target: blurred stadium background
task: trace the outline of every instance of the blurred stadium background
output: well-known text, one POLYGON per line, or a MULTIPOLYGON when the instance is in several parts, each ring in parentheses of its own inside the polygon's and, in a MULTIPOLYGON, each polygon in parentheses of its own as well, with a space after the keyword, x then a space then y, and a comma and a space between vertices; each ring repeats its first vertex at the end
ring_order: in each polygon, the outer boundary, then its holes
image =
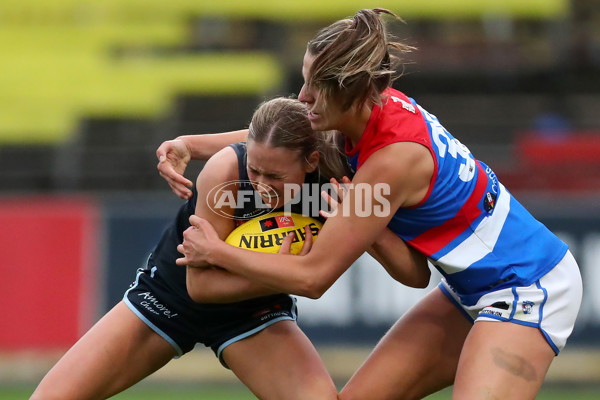
MULTIPOLYGON (((162 141, 184 134, 216 132, 246 127, 257 103, 274 95, 297 93, 301 86, 300 66, 306 43, 318 29, 361 8, 388 7, 408 22, 393 25, 394 34, 419 48, 408 58, 404 77, 394 84, 429 110, 480 159, 491 165, 504 183, 534 214, 569 243, 584 273, 585 296, 576 329, 565 351, 552 367, 547 380, 554 383, 597 384, 600 380, 600 210, 600 4, 597 0, 423 0, 414 2, 342 0, 317 1, 245 0, 214 1, 202 0, 1 0, 0 7, 0 299, 3 311, 0 333, 0 384, 35 385, 63 352, 120 298, 180 202, 156 172, 155 150, 162 141)), ((426 292, 395 284, 365 256, 319 301, 300 300, 300 323, 320 349, 336 380, 345 381, 388 327, 426 292)), ((207 350, 200 348, 151 377, 150 382, 234 382, 207 350)), ((203 164, 192 164, 186 176, 193 177, 203 164)))

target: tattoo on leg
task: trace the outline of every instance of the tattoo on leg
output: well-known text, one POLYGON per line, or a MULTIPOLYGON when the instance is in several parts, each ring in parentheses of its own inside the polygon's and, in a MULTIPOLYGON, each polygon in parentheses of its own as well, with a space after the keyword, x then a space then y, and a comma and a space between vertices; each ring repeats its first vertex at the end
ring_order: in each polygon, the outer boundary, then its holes
POLYGON ((497 366, 506 370, 515 376, 520 377, 528 381, 534 381, 538 378, 535 369, 530 362, 529 362, 523 357, 509 353, 499 348, 493 348, 492 351, 494 362, 497 366))

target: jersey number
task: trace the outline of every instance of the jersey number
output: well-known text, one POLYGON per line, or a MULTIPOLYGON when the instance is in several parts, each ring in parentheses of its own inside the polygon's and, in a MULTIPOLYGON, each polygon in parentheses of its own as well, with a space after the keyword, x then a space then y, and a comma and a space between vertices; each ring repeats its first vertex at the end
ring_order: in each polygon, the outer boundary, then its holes
POLYGON ((475 161, 468 148, 455 138, 451 138, 446 130, 435 116, 430 114, 425 110, 420 107, 419 108, 431 127, 433 139, 438 149, 440 157, 444 158, 447 152, 454 158, 461 161, 458 174, 459 178, 460 179, 465 182, 472 180, 475 174, 475 161))

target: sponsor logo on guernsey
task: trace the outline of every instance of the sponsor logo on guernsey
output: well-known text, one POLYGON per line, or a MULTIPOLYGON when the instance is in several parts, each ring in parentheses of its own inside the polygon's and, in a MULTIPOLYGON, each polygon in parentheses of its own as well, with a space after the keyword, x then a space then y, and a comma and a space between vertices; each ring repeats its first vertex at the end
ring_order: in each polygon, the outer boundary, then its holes
POLYGON ((485 172, 491 182, 490 186, 490 190, 486 192, 483 201, 483 207, 487 213, 491 213, 496 205, 496 200, 498 195, 498 191, 499 183, 496 175, 490 167, 486 167, 485 172))
POLYGON ((492 192, 487 192, 485 196, 483 205, 486 212, 491 213, 495 206, 496 200, 497 195, 490 193, 492 192))

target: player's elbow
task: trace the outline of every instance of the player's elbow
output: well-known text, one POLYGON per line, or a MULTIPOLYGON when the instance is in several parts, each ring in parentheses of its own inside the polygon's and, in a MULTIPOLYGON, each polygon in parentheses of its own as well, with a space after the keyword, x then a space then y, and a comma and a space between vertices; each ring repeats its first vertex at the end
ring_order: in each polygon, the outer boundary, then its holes
POLYGON ((288 293, 294 294, 312 299, 318 299, 332 286, 339 276, 338 271, 344 270, 335 260, 311 259, 310 252, 307 256, 297 257, 298 260, 302 259, 302 263, 295 268, 296 272, 291 279, 288 293))
POLYGON ((394 270, 388 271, 392 278, 405 285, 409 287, 421 289, 428 287, 430 280, 431 276, 431 272, 428 267, 426 263, 418 268, 411 270, 407 271, 403 270, 394 270))
POLYGON ((426 288, 429 284, 431 276, 431 270, 427 270, 416 276, 411 286, 415 288, 423 289, 426 288))
POLYGON ((195 282, 194 279, 190 279, 189 274, 186 280, 186 286, 188 295, 194 302, 201 303, 209 303, 213 298, 205 285, 200 285, 195 282))
POLYGON ((303 289, 299 295, 312 299, 319 299, 325 292, 325 290, 321 290, 320 288, 308 288, 308 287, 303 289))
POLYGON ((307 289, 309 288, 302 290, 298 295, 311 299, 315 300, 320 298, 325 292, 324 290, 314 289, 307 289))
POLYGON ((190 298, 195 302, 206 302, 205 294, 206 294, 204 291, 198 290, 199 289, 188 281, 187 284, 187 291, 190 298))
POLYGON ((414 283, 413 287, 422 289, 427 287, 429 285, 431 277, 431 271, 426 257, 420 254, 416 258, 415 263, 417 267, 417 272, 414 276, 414 283))
POLYGON ((209 290, 206 290, 206 288, 202 288, 202 290, 192 287, 190 288, 188 285, 188 295, 194 302, 199 303, 211 303, 215 304, 232 302, 233 301, 226 298, 218 293, 214 293, 209 290))
POLYGON ((299 286, 300 288, 298 295, 312 299, 318 299, 328 290, 331 285, 326 280, 313 276, 304 279, 299 286))
POLYGON ((403 283, 408 286, 421 289, 426 288, 429 284, 431 277, 431 271, 426 257, 422 254, 412 250, 412 263, 408 263, 412 268, 408 268, 403 280, 399 281, 403 283))

